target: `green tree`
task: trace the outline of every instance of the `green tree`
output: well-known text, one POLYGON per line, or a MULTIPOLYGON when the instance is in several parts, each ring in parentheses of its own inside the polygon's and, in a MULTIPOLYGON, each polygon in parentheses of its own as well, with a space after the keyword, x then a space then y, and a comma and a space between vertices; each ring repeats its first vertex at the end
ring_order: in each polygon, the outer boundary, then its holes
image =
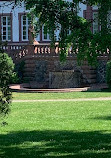
MULTIPOLYGON (((33 25, 35 26, 36 32, 40 32, 39 31, 44 24, 46 26, 52 42, 53 45, 57 41, 56 32, 58 29, 60 30, 59 37, 60 56, 60 60, 64 60, 67 56, 68 48, 72 48, 73 52, 77 53, 78 60, 80 64, 85 59, 87 59, 90 64, 96 64, 97 60, 97 56, 98 56, 103 53, 107 53, 108 49, 110 54, 111 46, 111 38, 110 34, 111 30, 111 27, 108 28, 107 21, 108 12, 111 8, 111 5, 110 0, 74 0, 70 1, 60 0, 25 0, 24 2, 26 6, 26 8, 30 10, 30 15, 35 20, 38 16, 38 20, 33 21, 33 25), (98 5, 99 14, 98 19, 99 23, 101 26, 101 31, 97 33, 94 34, 90 31, 91 21, 88 21, 83 18, 82 18, 77 15, 78 9, 78 4, 81 3, 92 5, 98 5), (68 30, 70 30, 70 34, 67 34, 68 30)), ((19 0, 15 2, 18 4, 17 2, 21 2, 19 0)))
POLYGON ((12 98, 11 90, 9 89, 9 85, 11 80, 13 76, 14 65, 12 59, 5 53, 4 52, 1 48, 0 51, 0 115, 4 115, 8 114, 10 110, 10 106, 12 98))

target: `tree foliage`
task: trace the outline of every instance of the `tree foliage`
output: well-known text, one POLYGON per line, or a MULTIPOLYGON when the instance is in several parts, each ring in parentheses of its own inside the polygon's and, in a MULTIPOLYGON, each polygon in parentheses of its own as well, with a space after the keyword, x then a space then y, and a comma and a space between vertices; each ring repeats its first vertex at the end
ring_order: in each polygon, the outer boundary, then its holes
POLYGON ((60 52, 60 58, 62 61, 66 58, 68 50, 68 48, 72 48, 72 51, 76 53, 78 58, 79 63, 85 59, 87 59, 90 64, 95 64, 98 56, 103 53, 106 53, 111 50, 111 35, 110 37, 111 27, 109 28, 108 29, 107 20, 108 12, 111 8, 111 5, 110 0, 74 0, 70 1, 60 0, 25 0, 24 3, 25 1, 26 8, 30 10, 30 16, 34 19, 33 24, 34 25, 37 32, 39 32, 39 31, 44 24, 47 28, 47 32, 50 34, 50 38, 53 44, 58 40, 59 44, 60 52), (98 33, 93 34, 90 30, 91 24, 92 21, 88 21, 83 18, 79 17, 77 13, 80 8, 78 6, 79 2, 88 5, 98 5, 99 14, 98 19, 101 29, 98 33), (58 30, 60 31, 59 35, 59 39, 57 39, 56 34, 58 30), (68 30, 70 30, 70 34, 67 34, 68 30), (36 18, 37 16, 38 20, 36 18))
POLYGON ((111 90, 111 60, 107 62, 106 69, 106 81, 108 85, 108 86, 111 90))
POLYGON ((14 65, 12 60, 6 53, 5 54, 1 48, 0 53, 0 115, 5 115, 9 113, 10 109, 10 105, 12 97, 11 92, 10 88, 9 90, 9 85, 13 75, 14 65))

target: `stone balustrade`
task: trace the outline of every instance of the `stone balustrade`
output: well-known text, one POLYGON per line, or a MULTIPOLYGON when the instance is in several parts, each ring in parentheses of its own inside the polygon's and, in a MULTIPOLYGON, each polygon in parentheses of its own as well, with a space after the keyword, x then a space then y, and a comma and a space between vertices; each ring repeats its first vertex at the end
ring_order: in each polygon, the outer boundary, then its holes
MULTIPOLYGON (((33 44, 27 43, 29 44, 25 43, 9 43, 8 45, 4 46, 2 46, 2 50, 3 48, 5 52, 6 51, 9 55, 10 53, 10 56, 12 51, 12 55, 14 50, 14 53, 19 55, 19 51, 24 51, 28 52, 26 54, 32 55, 47 56, 59 56, 60 50, 60 48, 56 45, 55 47, 51 47, 50 43, 43 43, 33 44)), ((67 53, 68 56, 73 56, 77 54, 74 52, 73 53, 71 47, 68 51, 68 55, 67 53)))
MULTIPOLYGON (((26 56, 28 55, 29 56, 33 56, 42 58, 47 57, 59 57, 60 51, 60 49, 56 44, 55 47, 51 47, 50 43, 41 43, 33 44, 27 43, 29 44, 25 43, 9 43, 8 45, 4 46, 1 47, 3 48, 5 52, 7 52, 9 56, 11 56, 15 63, 22 59, 26 56)), ((72 51, 72 50, 70 47, 67 53, 67 56, 70 57, 76 57, 77 53, 72 51)), ((102 55, 98 58, 104 57, 102 58, 109 58, 110 54, 108 50, 108 52, 104 54, 100 54, 102 55)))

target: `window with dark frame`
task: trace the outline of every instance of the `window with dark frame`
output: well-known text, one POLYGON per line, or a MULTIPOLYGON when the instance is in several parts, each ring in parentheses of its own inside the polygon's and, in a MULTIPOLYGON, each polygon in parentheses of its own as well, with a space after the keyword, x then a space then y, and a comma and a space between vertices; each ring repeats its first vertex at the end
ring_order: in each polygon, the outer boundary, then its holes
POLYGON ((1 31, 2 38, 2 41, 11 41, 11 16, 1 16, 1 29, 2 33, 1 31))
POLYGON ((93 33, 95 33, 99 32, 99 27, 98 16, 98 12, 93 12, 93 33))
POLYGON ((21 23, 22 37, 22 41, 28 41, 29 40, 28 37, 28 32, 29 26, 31 23, 31 19, 26 16, 28 15, 22 15, 21 18, 21 23))

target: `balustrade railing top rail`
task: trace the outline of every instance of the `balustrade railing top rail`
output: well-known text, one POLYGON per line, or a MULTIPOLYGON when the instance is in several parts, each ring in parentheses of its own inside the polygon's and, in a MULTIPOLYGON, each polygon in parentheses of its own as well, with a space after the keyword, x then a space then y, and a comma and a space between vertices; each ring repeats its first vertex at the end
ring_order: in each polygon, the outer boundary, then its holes
MULTIPOLYGON (((51 46, 52 45, 48 44, 44 43, 46 44, 40 44, 34 45, 34 54, 48 56, 46 55, 53 56, 59 56, 60 52, 60 47, 59 49, 58 45, 55 45, 55 47, 51 47, 51 46)), ((69 56, 73 56, 77 54, 77 53, 72 51, 72 48, 69 48, 67 55, 69 56)))
MULTIPOLYGON (((23 53, 23 56, 28 55, 44 56, 42 57, 46 56, 59 56, 60 51, 60 47, 59 49, 58 45, 55 45, 54 49, 53 47, 51 47, 50 43, 41 43, 37 44, 17 43, 9 43, 8 45, 4 46, 1 47, 9 54, 12 54, 10 53, 14 54, 14 53, 19 56, 19 54, 23 53)), ((76 56, 77 52, 73 52, 72 49, 73 48, 69 48, 67 55, 68 56, 76 56)), ((102 56, 108 56, 110 55, 109 50, 107 53, 103 54, 100 55, 102 56)))
POLYGON ((27 43, 9 43, 6 45, 2 46, 2 50, 3 49, 8 51, 9 50, 20 50, 25 49, 23 48, 27 46, 27 43))
MULTIPOLYGON (((4 46, 2 46, 2 50, 3 48, 7 53, 11 52, 10 53, 12 52, 17 53, 22 50, 22 51, 27 52, 26 54, 32 55, 47 56, 59 56, 60 50, 58 46, 56 44, 55 47, 51 47, 50 43, 43 43, 35 44, 19 43, 9 43, 8 45, 4 46)), ((73 53, 71 47, 68 52, 68 56, 71 56, 76 54, 74 51, 73 53)))

